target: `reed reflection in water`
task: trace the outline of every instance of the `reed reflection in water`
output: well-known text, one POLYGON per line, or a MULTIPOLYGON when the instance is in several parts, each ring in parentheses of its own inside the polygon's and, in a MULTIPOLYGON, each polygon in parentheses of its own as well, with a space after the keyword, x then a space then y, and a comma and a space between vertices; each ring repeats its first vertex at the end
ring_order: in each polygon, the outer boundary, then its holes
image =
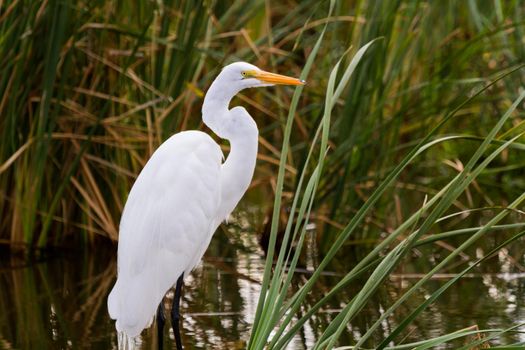
MULTIPOLYGON (((113 322, 107 313, 106 299, 116 276, 116 250, 101 249, 96 251, 53 255, 32 261, 8 254, 4 250, 0 254, 0 349, 117 349, 117 337, 113 322)), ((183 323, 183 339, 187 349, 241 349, 245 348, 256 307, 264 261, 255 231, 249 224, 260 221, 248 210, 217 232, 203 262, 186 281, 182 301, 183 323)), ((517 244, 505 253, 518 263, 509 265, 508 260, 502 255, 475 273, 468 275, 448 291, 414 322, 406 341, 413 341, 436 336, 473 325, 505 328, 525 321, 525 274, 515 268, 524 262, 525 246, 517 244)), ((427 271, 433 264, 433 250, 429 248, 415 262, 407 262, 375 296, 365 310, 348 325, 348 330, 341 338, 341 344, 353 344, 392 302, 418 278, 417 271, 427 271)), ((290 345, 289 349, 308 349, 344 304, 353 297, 366 281, 362 280, 349 286, 303 328, 290 345)), ((363 247, 346 248, 345 254, 333 264, 307 298, 305 310, 316 302, 329 286, 335 284, 363 253, 363 247)), ((431 281, 393 317, 387 319, 382 330, 376 335, 374 341, 378 341, 391 331, 399 321, 424 300, 425 295, 438 288, 453 275, 453 271, 431 281)), ((316 255, 306 254, 301 268, 294 281, 294 287, 304 282, 309 270, 315 267, 317 259, 316 255)), ((156 349, 155 329, 143 332, 142 349, 156 349)), ((172 331, 165 338, 165 349, 175 348, 172 331)), ((522 335, 516 333, 507 335, 507 342, 519 341, 522 335)), ((315 234, 308 245, 315 251, 315 234)), ((166 307, 170 307, 172 294, 167 296, 166 307)), ((489 247, 495 244, 488 238, 484 243, 489 247)))
MULTIPOLYGON (((116 277, 116 249, 102 249, 80 254, 72 253, 51 255, 34 260, 26 259, 3 251, 0 256, 0 343, 0 349, 117 349, 117 336, 114 325, 107 312, 106 300, 116 277)), ((249 213, 244 212, 241 218, 234 220, 223 230, 218 231, 203 261, 185 281, 181 306, 183 314, 183 339, 188 349, 230 349, 243 348, 249 336, 248 327, 252 322, 259 293, 264 261, 263 253, 258 246, 256 233, 249 226, 249 213)), ((140 346, 144 349, 156 349, 156 332, 150 329, 142 334, 140 346)), ((175 345, 171 329, 165 340, 168 349, 175 345)), ((172 292, 165 300, 168 313, 171 305, 172 292)))

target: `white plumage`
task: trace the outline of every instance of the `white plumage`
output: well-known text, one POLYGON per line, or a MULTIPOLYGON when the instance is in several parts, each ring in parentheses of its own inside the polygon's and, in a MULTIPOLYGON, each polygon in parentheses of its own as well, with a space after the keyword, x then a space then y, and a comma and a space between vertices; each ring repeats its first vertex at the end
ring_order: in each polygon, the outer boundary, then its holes
POLYGON ((183 272, 187 275, 199 262, 215 230, 220 223, 222 218, 217 217, 220 195, 220 169, 223 155, 219 147, 207 134, 197 131, 187 131, 174 135, 159 147, 149 160, 137 179, 130 193, 122 216, 120 229, 118 263, 118 280, 108 299, 109 316, 117 320, 117 330, 124 331, 131 337, 138 335, 147 325, 166 292, 183 272))
POLYGON ((129 194, 120 223, 118 255, 118 279, 108 298, 108 310, 111 317, 116 320, 116 329, 129 337, 135 337, 149 325, 162 298, 182 274, 186 276, 199 263, 217 227, 233 210, 248 187, 253 174, 257 152, 258 132, 256 124, 244 108, 240 107, 229 109, 229 103, 235 94, 244 88, 280 84, 300 85, 303 81, 265 72, 250 64, 239 62, 225 67, 209 89, 203 104, 203 121, 216 134, 230 142, 230 152, 226 161, 222 163, 223 155, 219 145, 208 135, 199 131, 187 131, 176 134, 163 143, 153 154, 136 180, 129 194))

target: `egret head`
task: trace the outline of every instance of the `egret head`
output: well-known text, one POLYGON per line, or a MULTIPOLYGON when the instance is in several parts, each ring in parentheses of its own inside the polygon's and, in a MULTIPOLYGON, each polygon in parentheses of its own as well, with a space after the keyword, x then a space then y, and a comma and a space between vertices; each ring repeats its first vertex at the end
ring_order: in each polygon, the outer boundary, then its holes
POLYGON ((209 127, 219 136, 227 139, 242 138, 242 135, 257 135, 257 126, 246 110, 241 107, 229 109, 229 104, 231 100, 237 93, 246 88, 278 85, 304 85, 305 81, 298 79, 289 77, 264 71, 253 65, 243 62, 237 62, 225 66, 209 88, 204 99, 202 109, 203 121, 209 127))
POLYGON ((230 84, 238 86, 239 90, 246 88, 279 85, 304 85, 305 81, 298 79, 264 71, 253 65, 245 62, 236 62, 224 67, 220 75, 221 80, 227 81, 230 84))

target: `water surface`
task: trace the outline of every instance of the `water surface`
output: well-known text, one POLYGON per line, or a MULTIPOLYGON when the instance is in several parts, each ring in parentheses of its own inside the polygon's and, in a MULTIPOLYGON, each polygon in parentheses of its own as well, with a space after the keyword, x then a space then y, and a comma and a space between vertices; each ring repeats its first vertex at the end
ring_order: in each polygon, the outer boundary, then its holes
MULTIPOLYGON (((117 339, 113 322, 107 314, 106 299, 116 277, 116 259, 114 250, 103 248, 87 253, 71 252, 29 260, 1 252, 0 261, 0 349, 117 349, 117 339)), ((259 246, 256 230, 249 223, 260 222, 260 211, 245 207, 230 224, 220 229, 216 234, 202 264, 186 279, 182 302, 183 324, 183 338, 187 349, 245 349, 259 294, 265 255, 259 246)), ((523 271, 525 248, 521 243, 502 253, 455 285, 415 321, 406 335, 406 341, 420 340, 474 325, 480 328, 504 328, 525 322, 525 275, 523 271)), ((407 260, 352 323, 341 338, 341 344, 351 344, 362 335, 377 318, 402 292, 419 278, 418 272, 429 271, 437 254, 434 248, 425 248, 418 251, 414 259, 407 260)), ((360 280, 346 289, 305 326, 290 345, 289 349, 309 349, 330 321, 366 281, 360 280)), ((348 246, 307 298, 308 305, 313 305, 362 255, 363 247, 348 246)), ((453 276, 453 271, 445 272, 429 283, 392 317, 387 319, 375 336, 374 341, 378 341, 391 331, 396 324, 432 292, 453 276)), ((294 281, 295 285, 303 283, 310 269, 317 264, 315 231, 310 232, 309 252, 303 261, 303 268, 294 281)), ((142 335, 142 349, 155 348, 154 330, 147 330, 142 335)), ((476 249, 487 250, 498 241, 497 236, 490 236, 476 249)), ((503 342, 524 341, 525 337, 518 332, 504 337, 503 342)), ((165 349, 174 348, 173 334, 166 330, 165 349)), ((167 306, 171 303, 170 294, 165 300, 167 306)))

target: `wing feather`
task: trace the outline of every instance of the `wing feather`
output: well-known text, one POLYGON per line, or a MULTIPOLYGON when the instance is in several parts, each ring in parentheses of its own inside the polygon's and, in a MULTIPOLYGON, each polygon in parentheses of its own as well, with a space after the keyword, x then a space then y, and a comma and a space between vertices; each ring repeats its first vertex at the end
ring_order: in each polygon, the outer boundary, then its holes
POLYGON ((187 131, 174 135, 159 147, 152 156, 138 177, 129 194, 120 223, 118 262, 118 279, 108 299, 108 307, 111 317, 117 320, 117 328, 132 337, 137 335, 148 325, 165 293, 172 287, 182 272, 189 273, 201 259, 220 220, 217 216, 220 197, 220 172, 223 156, 219 146, 207 134, 196 131, 187 131))

